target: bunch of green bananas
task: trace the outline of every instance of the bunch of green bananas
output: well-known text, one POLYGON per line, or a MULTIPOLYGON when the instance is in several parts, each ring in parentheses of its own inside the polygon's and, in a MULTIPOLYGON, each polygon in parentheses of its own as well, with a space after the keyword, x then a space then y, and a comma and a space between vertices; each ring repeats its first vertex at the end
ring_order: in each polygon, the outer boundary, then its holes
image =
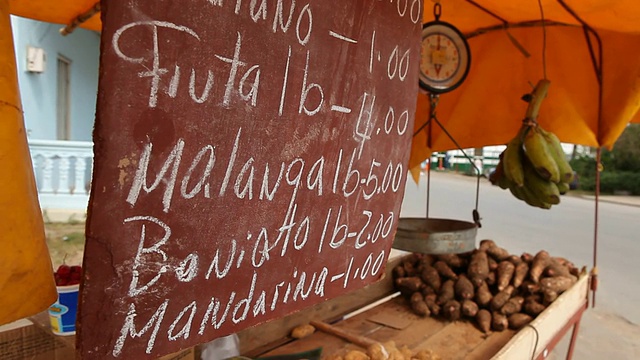
POLYGON ((532 206, 548 209, 552 206, 560 203, 560 195, 566 193, 569 189, 569 184, 573 179, 573 171, 566 158, 557 135, 546 131, 536 124, 531 125, 523 125, 517 135, 508 143, 506 148, 500 156, 500 161, 490 178, 491 183, 505 189, 509 189, 514 196, 532 206))

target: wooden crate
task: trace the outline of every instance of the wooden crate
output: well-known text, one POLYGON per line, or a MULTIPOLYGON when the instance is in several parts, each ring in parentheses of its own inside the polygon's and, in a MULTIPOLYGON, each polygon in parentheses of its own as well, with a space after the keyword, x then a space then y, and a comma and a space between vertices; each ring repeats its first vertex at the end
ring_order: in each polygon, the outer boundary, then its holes
POLYGON ((517 332, 511 330, 483 335, 470 321, 449 322, 432 318, 422 318, 413 314, 404 299, 397 295, 375 304, 375 301, 394 293, 390 271, 401 259, 394 259, 388 264, 387 275, 382 281, 369 287, 326 302, 311 309, 246 330, 239 334, 244 354, 251 357, 280 355, 301 352, 323 346, 323 354, 327 355, 359 347, 332 335, 318 332, 307 338, 294 341, 286 336, 294 326, 314 320, 324 320, 339 328, 382 342, 392 340, 399 346, 405 345, 415 351, 428 348, 445 359, 530 359, 535 352, 535 358, 543 358, 574 325, 579 323, 580 318, 587 305, 589 277, 585 275, 570 289, 563 294, 528 326, 517 332), (356 313, 345 315, 344 309, 354 310, 359 309, 356 313))
MULTIPOLYGON (((583 312, 587 309, 590 277, 584 274, 573 287, 565 292, 534 320, 529 326, 524 328, 513 337, 493 359, 499 360, 516 359, 525 356, 538 359, 544 359, 571 327, 578 325, 583 312)), ((570 346, 574 346, 574 340, 570 346)))

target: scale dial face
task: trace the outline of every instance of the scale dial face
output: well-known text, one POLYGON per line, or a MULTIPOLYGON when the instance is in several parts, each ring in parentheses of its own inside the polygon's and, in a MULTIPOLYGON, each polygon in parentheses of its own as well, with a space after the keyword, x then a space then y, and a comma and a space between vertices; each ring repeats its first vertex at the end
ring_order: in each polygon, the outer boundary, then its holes
POLYGON ((462 34, 455 28, 447 23, 438 21, 428 23, 423 26, 422 35, 420 67, 419 79, 421 88, 429 92, 438 94, 447 92, 452 90, 459 86, 465 79, 469 70, 470 64, 470 53, 468 45, 462 34))

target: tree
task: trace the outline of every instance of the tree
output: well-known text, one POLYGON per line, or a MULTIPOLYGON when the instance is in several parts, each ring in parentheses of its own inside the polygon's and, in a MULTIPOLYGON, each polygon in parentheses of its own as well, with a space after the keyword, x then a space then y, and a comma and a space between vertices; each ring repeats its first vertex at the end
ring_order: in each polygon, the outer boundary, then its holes
MULTIPOLYGON (((614 193, 617 191, 626 191, 634 195, 640 195, 640 124, 629 124, 614 145, 612 151, 603 149, 601 155, 601 160, 604 170, 601 174, 600 181, 600 188, 603 193, 614 193)), ((594 191, 596 187, 595 177, 596 173, 596 163, 595 158, 591 155, 581 155, 573 158, 570 163, 572 167, 578 174, 580 181, 580 189, 588 191, 594 191)))
POLYGON ((625 171, 640 172, 640 124, 629 124, 614 145, 612 152, 613 158, 613 165, 617 171, 625 171))

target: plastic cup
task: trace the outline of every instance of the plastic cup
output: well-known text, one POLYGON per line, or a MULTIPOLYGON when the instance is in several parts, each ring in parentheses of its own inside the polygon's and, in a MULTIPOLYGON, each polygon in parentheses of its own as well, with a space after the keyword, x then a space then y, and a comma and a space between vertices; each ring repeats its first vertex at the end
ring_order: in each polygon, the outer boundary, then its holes
POLYGON ((58 300, 50 306, 48 311, 51 324, 52 332, 57 335, 74 335, 78 303, 79 284, 74 285, 64 286, 57 286, 58 296, 58 300))

